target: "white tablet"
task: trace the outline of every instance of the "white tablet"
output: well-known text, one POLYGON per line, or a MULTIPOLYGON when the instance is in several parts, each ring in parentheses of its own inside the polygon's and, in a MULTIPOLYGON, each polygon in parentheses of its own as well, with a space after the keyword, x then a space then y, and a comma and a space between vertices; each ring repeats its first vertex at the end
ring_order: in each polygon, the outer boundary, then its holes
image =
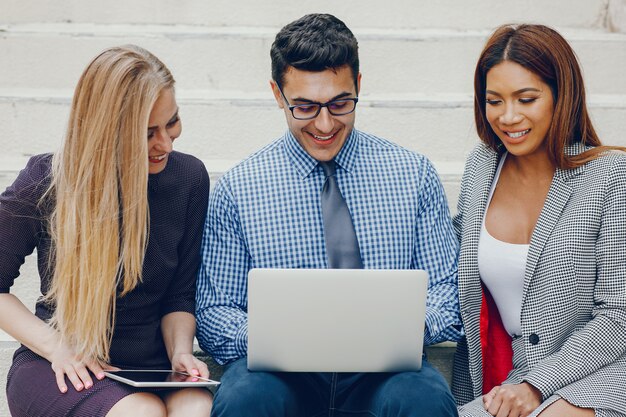
POLYGON ((121 370, 117 371, 108 371, 104 374, 110 378, 127 384, 136 387, 160 387, 165 388, 188 387, 201 387, 214 386, 220 384, 220 382, 190 375, 186 373, 169 370, 121 370))

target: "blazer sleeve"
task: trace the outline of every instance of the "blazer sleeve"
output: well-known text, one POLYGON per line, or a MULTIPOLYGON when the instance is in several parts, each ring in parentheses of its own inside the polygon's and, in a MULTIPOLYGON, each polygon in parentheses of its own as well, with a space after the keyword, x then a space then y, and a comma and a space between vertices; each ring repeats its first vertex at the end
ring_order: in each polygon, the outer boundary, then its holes
POLYGON ((573 333, 563 344, 560 350, 544 358, 531 369, 524 379, 541 391, 544 399, 559 389, 585 377, 614 362, 626 353, 626 158, 622 155, 604 156, 615 159, 606 177, 600 229, 595 243, 596 271, 596 280, 594 290, 594 306, 591 319, 582 329, 573 333))
POLYGON ((453 217, 453 225, 456 236, 459 243, 461 242, 462 232, 463 218, 466 202, 467 189, 471 184, 468 185, 469 178, 473 178, 475 174, 473 171, 475 156, 478 148, 475 148, 466 161, 463 173, 461 180, 460 191, 457 204, 457 211, 453 217))

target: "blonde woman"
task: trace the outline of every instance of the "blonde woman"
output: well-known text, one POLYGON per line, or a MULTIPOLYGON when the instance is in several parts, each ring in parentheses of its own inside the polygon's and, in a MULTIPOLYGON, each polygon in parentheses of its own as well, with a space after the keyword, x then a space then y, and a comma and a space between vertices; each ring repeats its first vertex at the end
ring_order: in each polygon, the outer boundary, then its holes
POLYGON ((62 149, 54 155, 33 156, 12 185, 0 197, 0 327, 21 342, 8 375, 7 397, 12 416, 209 416, 212 402, 210 391, 195 388, 165 391, 138 390, 104 377, 103 370, 113 366, 127 368, 172 368, 207 377, 207 366, 193 357, 195 276, 199 261, 199 250, 210 182, 204 165, 194 157, 172 151, 172 142, 181 134, 181 123, 174 94, 174 79, 163 63, 145 49, 134 46, 108 48, 89 64, 78 83, 73 100, 68 129, 62 149), (9 292, 24 258, 37 249, 42 294, 34 314, 9 292))

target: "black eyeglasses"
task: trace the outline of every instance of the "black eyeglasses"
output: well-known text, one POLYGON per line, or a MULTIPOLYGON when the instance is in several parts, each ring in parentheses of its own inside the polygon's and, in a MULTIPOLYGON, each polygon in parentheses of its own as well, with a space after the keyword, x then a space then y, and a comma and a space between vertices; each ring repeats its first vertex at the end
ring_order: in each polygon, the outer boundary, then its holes
POLYGON ((329 101, 325 103, 314 102, 297 105, 291 105, 278 84, 277 85, 294 118, 298 120, 308 120, 316 118, 320 113, 322 108, 326 107, 331 115, 338 116, 346 115, 354 112, 358 101, 358 97, 352 98, 345 98, 329 101))

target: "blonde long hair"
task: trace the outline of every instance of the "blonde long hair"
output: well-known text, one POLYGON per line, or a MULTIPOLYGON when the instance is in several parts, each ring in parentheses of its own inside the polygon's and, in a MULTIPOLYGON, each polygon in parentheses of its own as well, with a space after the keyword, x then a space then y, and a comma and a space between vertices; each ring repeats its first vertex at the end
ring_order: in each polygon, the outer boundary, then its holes
POLYGON ((149 52, 133 44, 105 50, 90 63, 81 76, 74 94, 66 137, 61 150, 53 158, 51 184, 47 194, 53 197, 55 204, 49 220, 49 228, 53 243, 50 258, 52 281, 45 299, 56 308, 49 323, 58 330, 63 342, 74 348, 81 357, 108 362, 115 317, 116 297, 128 293, 141 281, 144 257, 148 238, 149 216, 147 193, 148 168, 147 131, 151 109, 164 88, 173 88, 174 80, 170 72, 161 61, 149 52))

